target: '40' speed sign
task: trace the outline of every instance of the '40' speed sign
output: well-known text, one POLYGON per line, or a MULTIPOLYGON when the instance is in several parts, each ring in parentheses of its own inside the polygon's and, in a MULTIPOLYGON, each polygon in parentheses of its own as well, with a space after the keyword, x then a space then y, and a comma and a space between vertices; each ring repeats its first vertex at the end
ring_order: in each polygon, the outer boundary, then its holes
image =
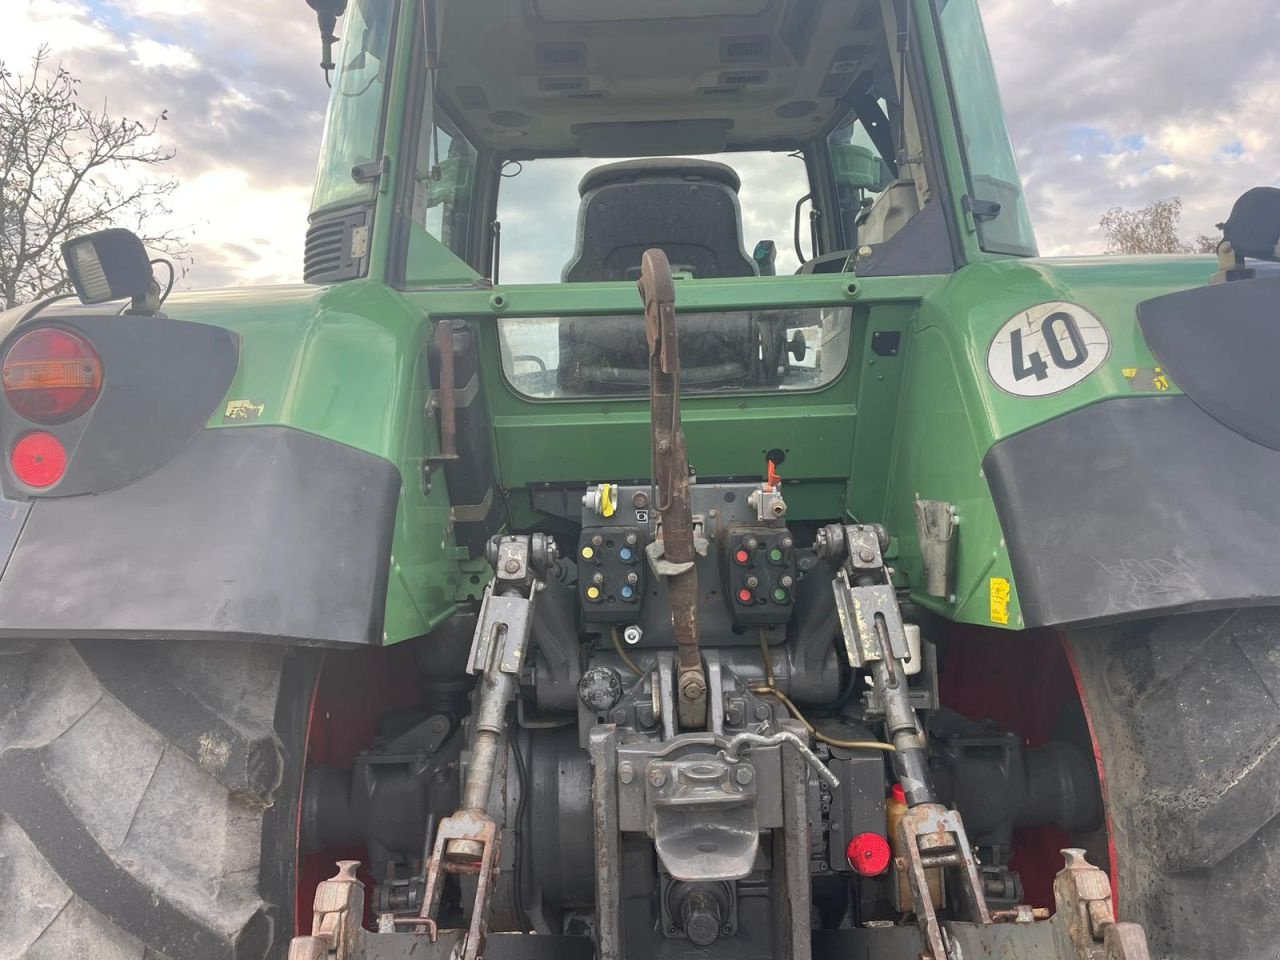
POLYGON ((1078 305, 1057 301, 1035 306, 1013 317, 1000 328, 989 346, 987 361, 989 376, 998 387, 1009 394, 1025 397, 1040 397, 1058 393, 1082 381, 1103 364, 1110 351, 1110 336, 1097 317, 1078 305))

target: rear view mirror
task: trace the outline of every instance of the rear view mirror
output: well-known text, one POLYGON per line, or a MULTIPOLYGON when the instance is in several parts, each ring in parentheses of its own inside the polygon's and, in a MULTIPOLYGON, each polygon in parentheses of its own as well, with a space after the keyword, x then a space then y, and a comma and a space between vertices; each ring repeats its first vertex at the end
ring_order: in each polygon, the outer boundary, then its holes
POLYGON ((1280 262, 1280 188, 1270 187, 1258 187, 1246 191, 1236 202, 1227 221, 1220 225, 1225 240, 1230 243, 1233 252, 1238 256, 1264 260, 1280 262))
POLYGON ((152 266, 142 241, 128 229, 112 228, 73 239, 61 245, 62 254, 71 282, 80 300, 86 304, 96 304, 126 298, 137 301, 147 297, 153 282, 152 266))
POLYGON ((880 192, 890 178, 882 160, 874 151, 866 147, 850 143, 831 146, 832 167, 840 187, 852 190, 863 190, 873 192, 880 192))

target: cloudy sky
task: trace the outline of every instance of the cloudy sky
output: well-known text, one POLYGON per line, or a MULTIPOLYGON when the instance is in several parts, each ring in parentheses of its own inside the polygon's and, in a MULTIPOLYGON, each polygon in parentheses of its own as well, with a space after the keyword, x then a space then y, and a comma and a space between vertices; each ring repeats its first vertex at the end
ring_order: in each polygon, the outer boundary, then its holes
MULTIPOLYGON (((1042 252, 1048 255, 1101 252, 1098 217, 1111 206, 1135 207, 1173 195, 1184 200, 1183 235, 1209 232, 1244 188, 1280 180, 1280 3, 1264 0, 981 0, 1006 109, 1042 252)), ((184 287, 297 280, 314 160, 327 93, 319 73, 316 24, 302 0, 1 0, 0 61, 20 70, 42 43, 81 80, 81 99, 106 99, 112 112, 145 119, 167 109, 163 140, 178 151, 169 171, 182 182, 173 199, 175 220, 190 238, 193 262, 184 287)), ((785 237, 777 212, 752 213, 750 192, 744 190, 749 244, 762 236, 785 237)))

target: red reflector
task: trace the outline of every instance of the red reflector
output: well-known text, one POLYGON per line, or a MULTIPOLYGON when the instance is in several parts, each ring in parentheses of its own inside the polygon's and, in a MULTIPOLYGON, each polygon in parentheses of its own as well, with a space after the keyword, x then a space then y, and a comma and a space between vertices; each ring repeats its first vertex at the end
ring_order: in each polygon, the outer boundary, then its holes
POLYGON ((102 385, 102 372, 100 359, 88 341, 79 335, 54 327, 41 327, 21 336, 8 351, 3 363, 3 383, 5 395, 13 409, 28 420, 50 424, 66 422, 84 414, 97 399, 102 385))
POLYGON ((36 488, 44 488, 54 485, 63 477, 67 464, 67 458, 64 446, 54 435, 44 432, 35 432, 23 436, 14 447, 11 456, 11 463, 14 475, 25 485, 36 488))
POLYGON ((867 832, 860 834, 851 840, 847 848, 846 854, 850 867, 861 876, 876 876, 882 874, 888 867, 891 856, 890 846, 887 840, 879 834, 867 832))

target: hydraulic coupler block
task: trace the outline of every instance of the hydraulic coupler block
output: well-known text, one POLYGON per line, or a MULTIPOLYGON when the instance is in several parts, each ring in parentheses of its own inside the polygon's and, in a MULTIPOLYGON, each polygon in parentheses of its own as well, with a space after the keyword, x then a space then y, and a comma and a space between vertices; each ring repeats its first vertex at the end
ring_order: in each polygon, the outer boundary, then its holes
POLYGON ((590 623, 635 623, 640 617, 639 608, 645 597, 646 583, 645 530, 637 526, 596 526, 583 528, 579 540, 577 560, 579 598, 584 621, 590 623))
POLYGON ((799 578, 796 547, 793 536, 787 528, 753 527, 731 527, 726 545, 727 559, 724 568, 726 580, 724 591, 730 602, 733 621, 742 626, 784 624, 791 619, 796 585, 799 578))

